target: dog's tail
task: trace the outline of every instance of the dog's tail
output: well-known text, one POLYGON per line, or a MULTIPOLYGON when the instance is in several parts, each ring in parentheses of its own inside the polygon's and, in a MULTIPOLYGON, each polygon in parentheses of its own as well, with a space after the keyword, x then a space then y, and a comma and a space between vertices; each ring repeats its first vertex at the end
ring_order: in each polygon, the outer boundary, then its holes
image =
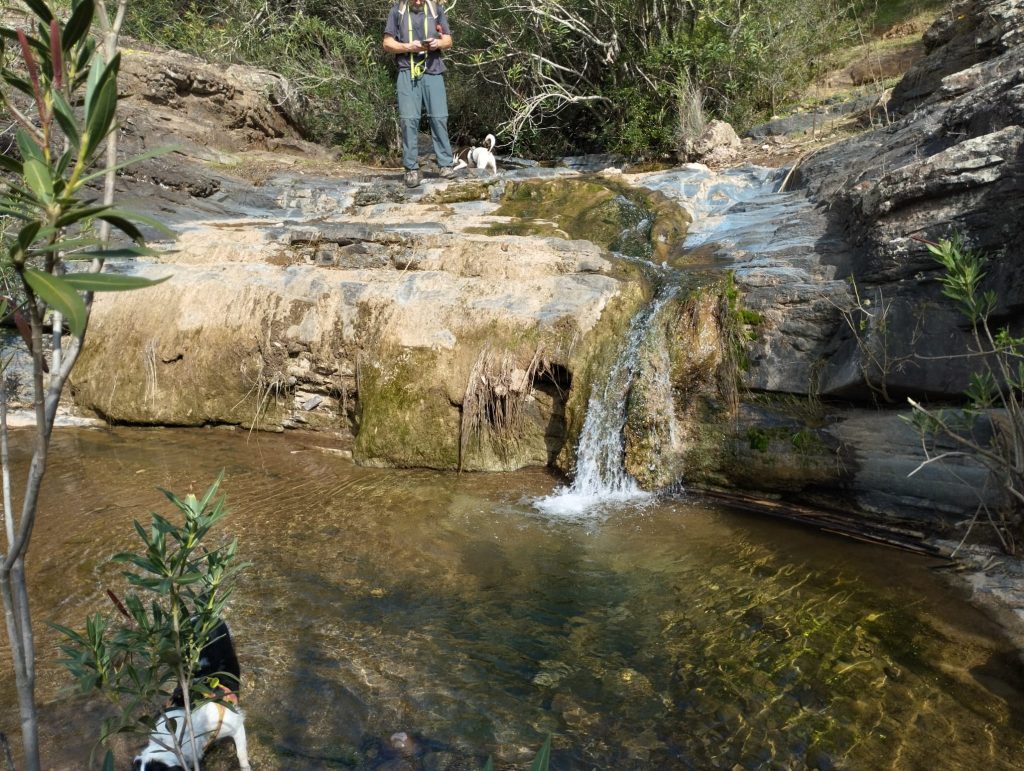
POLYGON ((492 134, 487 134, 484 140, 484 144, 488 146, 488 151, 493 153, 494 148, 496 144, 496 137, 492 134))

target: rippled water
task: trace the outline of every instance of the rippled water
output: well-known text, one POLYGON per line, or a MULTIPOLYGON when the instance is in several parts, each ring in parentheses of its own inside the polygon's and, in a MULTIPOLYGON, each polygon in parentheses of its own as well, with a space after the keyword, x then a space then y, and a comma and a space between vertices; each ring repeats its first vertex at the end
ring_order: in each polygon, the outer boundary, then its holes
MULTIPOLYGON (((39 642, 44 751, 48 768, 83 768, 97 714, 58 694, 67 677, 54 663, 56 641, 44 621, 80 625, 86 613, 108 608, 102 590, 118 581, 106 558, 131 542, 130 520, 165 506, 157 486, 200 493, 223 467, 231 514, 226 526, 253 565, 239 586, 229 617, 241 657, 253 768, 478 769, 490 754, 497 768, 524 768, 547 734, 554 733, 553 769, 804 768, 806 764, 855 769, 1020 768, 1024 757, 1024 717, 1019 664, 983 618, 940 586, 927 561, 683 500, 667 500, 611 512, 600 521, 561 521, 536 513, 531 500, 550 493, 558 481, 543 472, 485 475, 365 469, 314 448, 315 438, 207 430, 60 430, 30 564, 39 642), (416 742, 405 758, 390 747, 388 737, 405 730, 416 742)), ((4 660, 0 730, 16 735, 13 686, 4 660)), ((221 751, 210 766, 230 769, 230 752, 221 751)))

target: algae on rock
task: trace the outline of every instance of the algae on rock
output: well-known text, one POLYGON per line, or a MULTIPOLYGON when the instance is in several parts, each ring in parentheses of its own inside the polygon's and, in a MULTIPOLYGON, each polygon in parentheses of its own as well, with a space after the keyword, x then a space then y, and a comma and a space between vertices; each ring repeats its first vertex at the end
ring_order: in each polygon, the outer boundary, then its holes
MULTIPOLYGON (((729 389, 736 386, 728 381, 730 348, 724 338, 727 327, 722 320, 722 287, 720 281, 709 282, 701 279, 689 293, 672 299, 649 332, 640 352, 635 383, 629 394, 624 432, 626 468, 644 489, 655 489, 680 481, 688 472, 697 445, 708 436, 709 422, 720 423, 731 419, 729 389), (714 410, 707 409, 711 402, 719 406, 714 410)), ((711 452, 712 448, 701 446, 700 454, 711 452)))
POLYGON ((588 240, 604 248, 634 257, 662 261, 668 258, 670 251, 682 245, 691 219, 686 210, 659 192, 633 187, 610 176, 595 176, 582 179, 575 178, 537 181, 510 182, 506 186, 502 204, 494 215, 509 218, 508 222, 494 224, 488 230, 489 235, 556 235, 567 238, 588 240))

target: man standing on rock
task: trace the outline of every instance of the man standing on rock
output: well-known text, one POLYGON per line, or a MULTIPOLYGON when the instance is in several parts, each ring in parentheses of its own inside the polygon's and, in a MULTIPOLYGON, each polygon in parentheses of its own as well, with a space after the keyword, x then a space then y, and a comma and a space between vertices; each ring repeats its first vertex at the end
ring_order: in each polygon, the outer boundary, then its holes
POLYGON ((383 51, 394 55, 398 69, 397 89, 406 187, 417 187, 420 183, 418 156, 418 131, 423 109, 427 112, 435 154, 442 178, 453 178, 453 157, 447 127, 448 108, 444 79, 445 66, 440 52, 453 46, 446 11, 434 0, 396 0, 389 13, 383 37, 383 51))

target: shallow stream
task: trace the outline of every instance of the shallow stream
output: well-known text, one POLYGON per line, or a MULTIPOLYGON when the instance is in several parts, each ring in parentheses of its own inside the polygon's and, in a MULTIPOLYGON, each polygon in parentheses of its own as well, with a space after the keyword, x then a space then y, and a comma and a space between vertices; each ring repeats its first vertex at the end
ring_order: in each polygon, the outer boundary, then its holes
MULTIPOLYGON (((254 769, 479 769, 490 755, 498 768, 525 768, 547 734, 554 734, 554 769, 846 768, 1011 769, 1024 762, 1024 695, 1017 656, 980 614, 956 597, 936 576, 934 561, 841 540, 678 496, 607 509, 600 516, 564 520, 540 513, 532 504, 560 484, 544 471, 496 475, 366 469, 315 447, 316 437, 260 435, 224 430, 61 429, 57 431, 29 567, 39 648, 44 750, 47 768, 83 769, 99 714, 59 694, 68 677, 56 664, 56 638, 45 622, 81 625, 87 613, 111 610, 102 592, 121 582, 108 557, 132 544, 131 521, 168 508, 157 487, 201 493, 223 468, 230 510, 222 536, 237 536, 247 569, 228 615, 243 666, 243 694, 254 769), (388 737, 403 730, 414 740, 406 755, 392 747, 388 737)), ((14 690, 7 664, 0 668, 0 730, 16 736, 14 690)), ((221 751, 212 768, 233 768, 221 751)))

